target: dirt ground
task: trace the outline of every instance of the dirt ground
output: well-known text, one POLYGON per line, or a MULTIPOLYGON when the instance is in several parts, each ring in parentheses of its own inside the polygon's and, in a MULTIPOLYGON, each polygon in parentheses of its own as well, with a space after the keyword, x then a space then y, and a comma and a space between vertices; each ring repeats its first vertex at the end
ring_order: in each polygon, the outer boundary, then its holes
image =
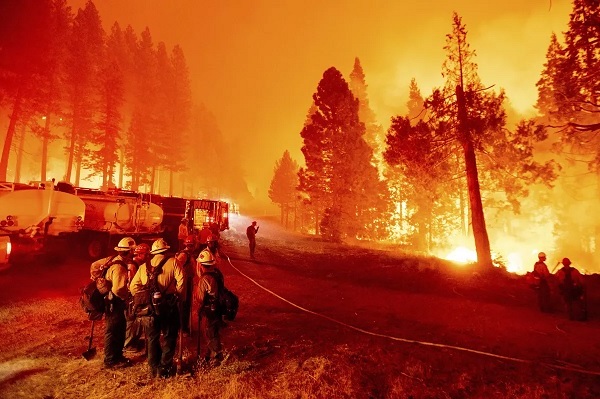
MULTIPOLYGON (((219 265, 226 278, 226 285, 240 296, 240 314, 222 333, 227 359, 221 368, 157 381, 148 379, 143 353, 131 357, 136 365, 121 371, 102 370, 103 322, 97 324, 93 343, 99 353, 88 362, 80 355, 86 349, 91 325, 77 304, 78 290, 88 276, 89 260, 73 259, 57 264, 39 263, 19 265, 0 274, 0 398, 209 398, 582 398, 600 398, 600 280, 597 275, 587 276, 589 309, 588 322, 569 321, 558 297, 554 314, 539 313, 534 294, 523 278, 494 268, 491 272, 459 267, 435 258, 418 257, 391 247, 374 248, 364 245, 341 245, 325 243, 317 238, 288 233, 271 220, 258 218, 256 262, 250 262, 244 230, 251 220, 240 215, 232 221, 231 229, 222 233, 224 257, 219 265)), ((185 339, 185 358, 194 359, 195 338, 185 339)))

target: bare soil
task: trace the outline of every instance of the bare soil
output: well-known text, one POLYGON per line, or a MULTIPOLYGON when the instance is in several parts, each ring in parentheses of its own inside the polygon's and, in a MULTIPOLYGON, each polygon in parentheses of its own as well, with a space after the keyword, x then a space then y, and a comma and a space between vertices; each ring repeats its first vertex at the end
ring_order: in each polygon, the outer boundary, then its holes
MULTIPOLYGON (((73 259, 57 263, 32 263, 18 265, 0 274, 0 398, 439 398, 600 398, 600 277, 587 275, 589 314, 588 322, 569 321, 557 296, 557 311, 549 315, 538 312, 534 294, 523 278, 498 269, 486 271, 460 267, 438 259, 418 256, 391 246, 375 248, 367 244, 341 245, 287 232, 270 220, 258 218, 257 261, 249 261, 245 228, 251 221, 239 215, 222 235, 225 258, 219 261, 228 287, 240 296, 239 316, 224 329, 222 336, 228 357, 222 366, 161 380, 149 380, 143 353, 132 357, 134 367, 112 371, 102 370, 103 322, 97 323, 93 343, 99 353, 88 362, 81 355, 86 349, 91 325, 77 304, 78 289, 88 277, 89 260, 73 259)), ((186 338, 184 354, 190 365, 194 360, 195 338, 186 338)))

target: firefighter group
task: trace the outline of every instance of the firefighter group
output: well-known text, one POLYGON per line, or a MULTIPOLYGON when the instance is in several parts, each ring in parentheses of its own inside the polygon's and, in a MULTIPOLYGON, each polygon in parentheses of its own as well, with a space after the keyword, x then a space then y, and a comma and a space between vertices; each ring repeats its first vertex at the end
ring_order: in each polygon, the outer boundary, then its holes
POLYGON ((570 258, 564 258, 557 265, 562 264, 562 267, 553 275, 546 264, 547 255, 543 252, 538 253, 538 260, 534 265, 533 271, 528 274, 530 285, 537 293, 538 306, 541 312, 550 313, 554 311, 556 306, 555 294, 559 294, 565 305, 570 320, 585 321, 587 318, 587 304, 586 293, 582 274, 572 264, 570 258))
POLYGON ((99 268, 103 270, 103 279, 111 286, 106 298, 104 348, 104 367, 111 369, 127 367, 134 363, 123 353, 139 353, 146 350, 150 378, 167 378, 174 375, 183 368, 183 341, 191 335, 192 314, 198 317, 197 358, 195 365, 200 368, 218 367, 224 359, 220 339, 220 330, 225 325, 218 302, 219 291, 224 289, 224 277, 216 265, 220 254, 217 237, 206 227, 209 233, 204 232, 201 236, 189 235, 180 241, 179 252, 174 252, 163 238, 159 238, 150 245, 143 243, 136 244, 133 238, 127 237, 120 240, 113 255, 93 262, 91 266, 92 277, 99 268), (197 307, 197 313, 191 309, 197 307))

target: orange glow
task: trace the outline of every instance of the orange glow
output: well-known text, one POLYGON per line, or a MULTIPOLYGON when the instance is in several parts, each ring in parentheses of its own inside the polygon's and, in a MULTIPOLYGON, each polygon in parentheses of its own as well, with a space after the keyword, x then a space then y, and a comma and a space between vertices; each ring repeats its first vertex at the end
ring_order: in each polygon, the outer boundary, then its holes
MULTIPOLYGON (((268 204, 267 193, 275 160, 287 149, 295 160, 303 164, 300 133, 319 80, 326 69, 334 65, 348 78, 355 57, 359 57, 365 73, 370 103, 384 129, 388 129, 390 117, 405 112, 410 80, 414 77, 425 96, 435 87, 442 85, 441 66, 445 57, 443 49, 446 34, 450 32, 452 11, 457 11, 467 25, 471 46, 476 52, 480 75, 484 84, 506 89, 511 104, 520 113, 530 113, 537 96, 535 84, 542 69, 551 33, 565 31, 571 4, 569 0, 531 1, 513 0, 490 2, 468 0, 415 2, 394 1, 376 2, 361 0, 292 0, 218 1, 178 0, 175 8, 171 2, 140 0, 104 0, 95 2, 107 32, 116 20, 124 29, 129 23, 138 34, 148 26, 155 43, 163 40, 169 48, 178 43, 183 48, 189 67, 196 102, 205 104, 214 113, 221 131, 239 149, 250 191, 268 204)), ((85 5, 85 0, 69 0, 74 11, 85 5)))

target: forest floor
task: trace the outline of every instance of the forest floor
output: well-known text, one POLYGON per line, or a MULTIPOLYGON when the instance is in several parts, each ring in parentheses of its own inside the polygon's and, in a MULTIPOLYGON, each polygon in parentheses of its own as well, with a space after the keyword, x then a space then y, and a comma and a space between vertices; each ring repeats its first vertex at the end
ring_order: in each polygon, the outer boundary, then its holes
MULTIPOLYGON (((221 332, 227 360, 219 367, 159 380, 150 380, 143 353, 130 357, 135 365, 121 370, 102 369, 103 321, 97 323, 93 342, 98 354, 88 362, 81 355, 87 348, 91 324, 78 305, 78 289, 87 280, 90 261, 74 259, 55 264, 34 263, 18 265, 0 273, 0 398, 12 398, 433 398, 599 398, 600 390, 600 276, 587 276, 589 312, 588 322, 569 321, 557 297, 555 313, 539 313, 534 294, 523 278, 496 268, 490 272, 457 265, 435 258, 422 257, 393 247, 380 248, 327 243, 312 237, 287 232, 272 220, 258 218, 256 262, 249 260, 245 228, 252 220, 238 215, 229 230, 222 233, 224 258, 219 265, 226 278, 226 285, 240 297, 239 316, 221 332)), ((184 338, 184 356, 191 365, 195 355, 195 337, 184 338)))

